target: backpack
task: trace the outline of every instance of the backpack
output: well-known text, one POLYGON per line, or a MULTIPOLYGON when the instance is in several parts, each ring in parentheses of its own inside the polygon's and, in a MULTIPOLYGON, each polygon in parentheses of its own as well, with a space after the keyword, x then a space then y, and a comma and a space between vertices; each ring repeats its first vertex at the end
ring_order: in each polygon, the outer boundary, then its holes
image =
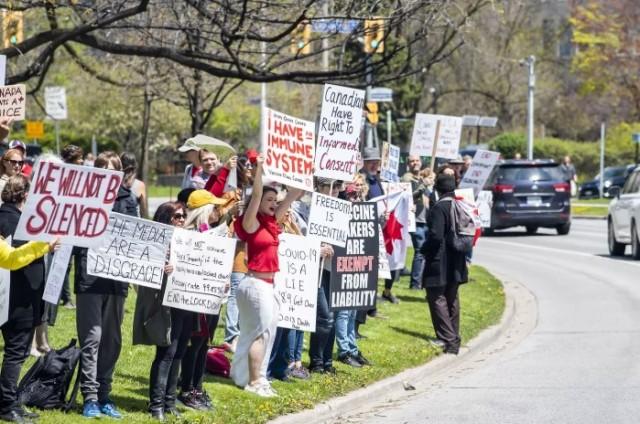
POLYGON ((220 347, 213 347, 208 350, 207 354, 205 367, 208 372, 214 375, 220 376, 225 378, 229 378, 231 365, 229 360, 225 354, 225 349, 220 347))
POLYGON ((77 375, 70 398, 66 400, 69 388, 80 359, 80 348, 76 347, 76 339, 72 339, 66 347, 56 350, 51 350, 39 359, 24 376, 19 384, 17 394, 18 402, 22 405, 44 409, 60 409, 67 412, 74 406, 79 384, 79 375, 77 375))
POLYGON ((474 212, 474 206, 461 199, 445 198, 439 201, 451 201, 450 213, 451 221, 451 228, 446 238, 446 243, 453 251, 466 254, 471 252, 473 247, 476 230, 480 225, 479 219, 474 212))

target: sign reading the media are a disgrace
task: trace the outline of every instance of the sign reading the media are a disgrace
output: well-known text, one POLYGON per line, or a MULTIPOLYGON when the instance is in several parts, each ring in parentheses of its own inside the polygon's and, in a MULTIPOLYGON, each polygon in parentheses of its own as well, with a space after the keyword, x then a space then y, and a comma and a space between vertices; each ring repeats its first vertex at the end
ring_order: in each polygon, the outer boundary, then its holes
POLYGON ((17 240, 29 240, 50 241, 59 237, 62 243, 82 247, 90 247, 99 246, 102 242, 101 236, 107 231, 109 216, 122 181, 122 172, 104 169, 43 161, 38 161, 34 167, 30 190, 14 236, 17 240))
POLYGON ((279 304, 279 327, 305 331, 314 332, 316 325, 316 316, 320 255, 320 241, 297 235, 284 233, 279 236, 280 243, 278 249, 280 272, 276 273, 274 279, 275 296, 279 304))
POLYGON ((263 111, 263 131, 262 150, 265 156, 264 168, 266 177, 270 180, 307 191, 313 191, 313 169, 315 146, 315 124, 265 107, 263 111))
POLYGON ((171 245, 170 263, 175 267, 168 279, 163 301, 164 306, 173 307, 194 312, 209 314, 219 314, 221 306, 226 296, 234 259, 236 240, 231 238, 219 237, 204 233, 176 228, 173 233, 171 245))
POLYGON ((323 99, 318 131, 318 139, 316 148, 315 167, 314 175, 338 180, 351 181, 358 170, 363 109, 365 101, 365 91, 336 85, 324 84, 323 99))
POLYGON ((352 203, 344 200, 314 192, 312 196, 307 232, 307 236, 336 246, 344 247, 346 243, 348 234, 348 225, 351 218, 352 203))
POLYGON ((102 245, 88 250, 87 271, 89 275, 130 283, 156 289, 161 289, 167 252, 172 238, 174 227, 156 222, 112 212, 110 215, 108 227, 102 238, 102 245))
POLYGON ((361 203, 353 203, 351 219, 349 223, 349 233, 345 248, 335 247, 332 259, 330 309, 335 310, 367 310, 375 307, 379 267, 378 260, 380 251, 379 244, 379 228, 376 202, 363 202, 361 203))

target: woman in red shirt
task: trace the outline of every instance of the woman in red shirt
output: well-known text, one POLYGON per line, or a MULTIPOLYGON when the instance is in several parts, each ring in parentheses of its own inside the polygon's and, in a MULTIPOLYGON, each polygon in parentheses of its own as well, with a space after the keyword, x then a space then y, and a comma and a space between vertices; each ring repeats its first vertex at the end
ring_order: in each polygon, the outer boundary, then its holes
POLYGON ((231 368, 231 376, 236 384, 248 391, 264 397, 271 397, 276 395, 266 377, 267 368, 278 321, 278 305, 274 297, 273 282, 275 273, 279 270, 278 255, 279 236, 281 229, 279 224, 284 218, 291 204, 301 194, 300 190, 290 188, 284 200, 278 204, 277 199, 277 190, 269 186, 264 187, 262 181, 262 166, 265 159, 261 154, 258 159, 252 194, 245 213, 235 223, 235 231, 239 239, 246 242, 247 250, 247 264, 248 272, 245 277, 239 284, 236 295, 239 312, 240 333, 237 347, 231 368))

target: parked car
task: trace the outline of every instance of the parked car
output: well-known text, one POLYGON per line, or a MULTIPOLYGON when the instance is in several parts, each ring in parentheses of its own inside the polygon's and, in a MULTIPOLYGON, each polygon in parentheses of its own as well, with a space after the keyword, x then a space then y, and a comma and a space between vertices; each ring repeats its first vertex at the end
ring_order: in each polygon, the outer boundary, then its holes
POLYGON ((552 160, 506 160, 498 163, 488 181, 486 189, 493 191, 493 204, 491 212, 491 226, 486 232, 491 233, 493 230, 525 225, 527 233, 532 234, 536 233, 539 227, 555 228, 559 235, 565 235, 569 233, 571 224, 570 213, 570 184, 563 179, 563 174, 560 168, 560 164, 552 160))
POLYGON ((610 256, 623 256, 627 245, 631 245, 631 251, 633 259, 640 259, 640 238, 638 234, 638 227, 640 224, 640 168, 636 168, 630 175, 622 188, 616 187, 611 188, 609 192, 612 197, 608 210, 608 245, 610 256))
POLYGON ((627 179, 636 167, 636 165, 628 165, 624 166, 607 167, 604 169, 603 190, 603 196, 600 195, 600 174, 597 174, 593 179, 581 185, 578 197, 582 199, 604 197, 611 197, 609 191, 613 187, 623 187, 627 179))

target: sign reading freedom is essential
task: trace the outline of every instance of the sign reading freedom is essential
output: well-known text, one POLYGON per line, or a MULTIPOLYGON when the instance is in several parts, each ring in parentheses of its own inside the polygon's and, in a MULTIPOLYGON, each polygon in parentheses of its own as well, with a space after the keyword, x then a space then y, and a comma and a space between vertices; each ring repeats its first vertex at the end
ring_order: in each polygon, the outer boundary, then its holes
POLYGON ((18 85, 0 86, 0 119, 4 120, 8 120, 8 119, 16 121, 25 119, 26 99, 26 89, 24 84, 16 84, 18 85))
POLYGON ((325 84, 324 88, 321 114, 319 122, 315 161, 315 168, 314 175, 338 180, 351 181, 358 170, 358 163, 360 156, 360 138, 365 98, 365 91, 336 85, 325 84))
POLYGON ((273 181, 304 190, 313 192, 313 170, 315 134, 315 123, 299 119, 266 107, 263 111, 263 131, 262 150, 265 155, 264 169, 266 177, 273 181))
POLYGON ((472 164, 465 173, 459 186, 461 188, 472 188, 476 197, 481 190, 482 190, 494 167, 499 158, 500 154, 499 152, 481 150, 477 150, 474 156, 472 164))
POLYGON ((30 190, 14 236, 17 240, 29 240, 50 241, 59 236, 62 243, 87 248, 100 246, 102 242, 101 237, 107 229, 109 217, 122 181, 122 172, 85 166, 48 162, 39 160, 34 167, 30 190))
POLYGON ((307 232, 307 236, 337 246, 344 247, 347 241, 349 220, 351 219, 351 212, 353 203, 344 200, 314 192, 312 196, 307 232))
POLYGON ((320 253, 320 241, 293 234, 280 234, 279 238, 280 242, 278 249, 279 261, 281 271, 275 274, 274 281, 275 295, 280 305, 279 310, 279 327, 312 332, 315 332, 320 253))
POLYGON ((424 114, 418 113, 416 114, 412 137, 410 154, 414 155, 431 157, 433 154, 433 147, 435 142, 437 142, 436 157, 453 159, 457 157, 459 148, 462 129, 462 118, 453 116, 424 114))
POLYGON ((172 238, 174 227, 152 221, 112 212, 110 215, 108 227, 102 238, 103 242, 101 246, 89 249, 87 260, 87 271, 89 275, 120 281, 157 289, 161 289, 163 278, 166 255, 172 238))
POLYGON ((170 262, 175 269, 168 279, 162 305, 200 313, 211 314, 218 314, 226 294, 226 288, 229 283, 235 251, 236 239, 219 237, 203 233, 175 228, 173 234, 171 246, 170 262))
POLYGON ((330 307, 333 310, 367 310, 375 307, 378 277, 379 237, 379 228, 376 202, 353 203, 351 222, 349 222, 349 236, 345 248, 335 248, 332 260, 330 307))

